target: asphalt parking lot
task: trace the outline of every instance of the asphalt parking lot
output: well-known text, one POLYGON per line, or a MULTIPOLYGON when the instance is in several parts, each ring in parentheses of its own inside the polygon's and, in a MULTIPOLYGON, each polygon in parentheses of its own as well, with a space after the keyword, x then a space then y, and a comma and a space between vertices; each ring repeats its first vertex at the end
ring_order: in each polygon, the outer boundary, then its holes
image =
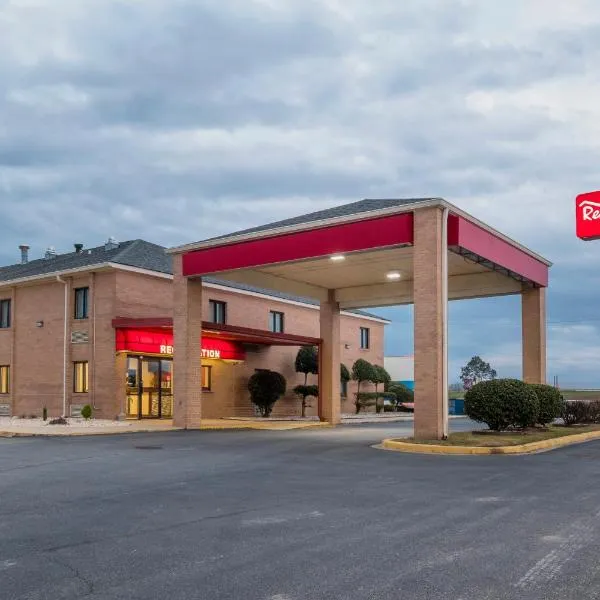
MULTIPOLYGON (((411 424, 345 426, 332 430, 201 432, 178 432, 78 438, 0 438, 0 599, 188 600, 441 599, 447 600, 600 598, 600 441, 535 455, 464 457, 412 455, 375 450, 370 445, 389 435, 406 435, 411 424)), ((452 421, 453 429, 470 428, 468 421, 452 421)))

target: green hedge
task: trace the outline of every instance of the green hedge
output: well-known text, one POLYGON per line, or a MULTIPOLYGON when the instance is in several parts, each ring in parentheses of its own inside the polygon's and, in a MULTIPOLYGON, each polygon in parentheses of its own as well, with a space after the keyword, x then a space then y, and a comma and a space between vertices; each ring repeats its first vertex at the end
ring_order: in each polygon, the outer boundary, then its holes
POLYGON ((541 425, 548 425, 563 415, 565 402, 559 390, 553 386, 542 384, 529 384, 529 387, 534 390, 538 398, 539 404, 539 410, 537 422, 541 425))
POLYGON ((497 379, 481 382, 469 389, 465 395, 465 413, 474 421, 486 423, 491 430, 502 430, 512 427, 526 427, 535 425, 538 421, 540 403, 534 389, 524 382, 514 379, 497 379))

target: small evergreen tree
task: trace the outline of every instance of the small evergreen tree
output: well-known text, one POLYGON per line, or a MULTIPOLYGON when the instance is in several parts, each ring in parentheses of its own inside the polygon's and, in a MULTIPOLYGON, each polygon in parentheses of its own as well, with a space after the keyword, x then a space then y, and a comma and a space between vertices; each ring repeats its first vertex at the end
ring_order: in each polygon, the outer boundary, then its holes
POLYGON ((318 398, 319 393, 319 389, 317 385, 299 385, 294 388, 293 392, 300 397, 302 401, 302 409, 301 416, 306 417, 307 397, 313 397, 318 398))
POLYGON ((305 417, 308 397, 313 396, 318 397, 318 386, 314 386, 308 385, 308 374, 317 375, 319 363, 318 358, 318 349, 314 346, 303 346, 298 351, 295 361, 295 372, 304 374, 304 384, 295 387, 294 391, 302 400, 301 416, 305 417))
POLYGON ((373 365, 364 359, 359 359, 353 364, 352 371, 352 379, 357 381, 357 389, 355 405, 357 414, 359 413, 362 407, 361 395, 360 394, 361 384, 365 382, 372 382, 375 376, 373 365))
POLYGON ((376 411, 379 413, 382 407, 379 402, 379 385, 384 384, 384 391, 391 380, 391 377, 384 367, 377 365, 372 365, 373 375, 371 381, 375 386, 375 392, 376 394, 375 399, 376 411))
POLYGON ((318 374, 318 352, 316 346, 303 346, 298 351, 295 361, 295 372, 304 374, 304 385, 306 386, 308 382, 308 374, 318 374))

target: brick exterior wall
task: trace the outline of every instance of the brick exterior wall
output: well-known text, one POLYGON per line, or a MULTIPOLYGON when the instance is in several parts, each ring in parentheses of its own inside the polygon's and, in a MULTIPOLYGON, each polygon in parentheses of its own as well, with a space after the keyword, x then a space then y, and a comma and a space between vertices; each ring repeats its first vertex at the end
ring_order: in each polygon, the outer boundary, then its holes
MULTIPOLYGON (((124 414, 126 398, 125 387, 126 357, 115 352, 115 332, 111 321, 117 317, 173 317, 173 281, 166 278, 119 270, 104 270, 65 278, 68 289, 67 365, 67 414, 71 406, 91 404, 97 418, 112 418, 124 414), (73 361, 89 361, 89 392, 76 394, 73 390, 73 361), (74 320, 74 290, 79 287, 90 287, 88 319, 74 320), (88 342, 71 343, 71 333, 86 334, 88 342)), ((0 331, 0 365, 11 365, 11 394, 0 395, 0 404, 9 404, 13 415, 41 415, 44 405, 51 416, 59 416, 63 410, 64 285, 55 280, 42 283, 0 288, 0 299, 12 298, 12 328, 0 331), (36 321, 43 321, 43 327, 36 327, 36 321)), ((202 418, 217 418, 223 416, 251 416, 255 414, 246 387, 249 378, 256 368, 268 368, 281 372, 287 379, 288 392, 275 406, 273 416, 300 415, 302 403, 291 391, 296 384, 303 383, 303 375, 294 373, 294 362, 298 347, 255 346, 247 349, 247 361, 238 365, 204 359, 204 363, 213 367, 213 390, 202 394, 202 418)), ((203 319, 209 320, 209 299, 227 302, 227 324, 268 330, 270 310, 283 311, 285 332, 319 338, 319 308, 283 302, 275 299, 242 294, 230 289, 216 289, 207 285, 201 294, 203 319)), ((358 357, 383 365, 384 323, 342 314, 340 321, 341 359, 349 369, 358 357), (360 350, 360 326, 370 328, 370 350, 360 350)), ((357 385, 351 381, 348 386, 348 399, 342 401, 342 412, 354 412, 353 396, 357 385)), ((317 399, 311 399, 308 415, 317 415, 317 399)), ((309 383, 317 383, 317 376, 309 376, 309 383)), ((174 373, 175 387, 178 374, 174 373)))

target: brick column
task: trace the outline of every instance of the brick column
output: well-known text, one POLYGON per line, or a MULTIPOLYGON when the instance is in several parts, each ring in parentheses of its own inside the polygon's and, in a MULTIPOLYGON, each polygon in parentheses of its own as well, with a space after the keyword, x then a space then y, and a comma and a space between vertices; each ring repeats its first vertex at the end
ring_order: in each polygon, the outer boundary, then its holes
POLYGON ((174 304, 174 319, 173 323, 174 343, 173 378, 173 419, 175 427, 196 428, 201 425, 201 398, 202 394, 201 369, 202 296, 202 283, 200 279, 188 279, 182 275, 182 255, 174 255, 173 260, 174 277, 173 282, 174 304))
POLYGON ((415 380, 415 408, 414 437, 421 439, 440 439, 444 436, 448 417, 444 409, 443 344, 445 327, 442 300, 442 253, 447 251, 447 246, 442 237, 442 227, 443 211, 439 207, 414 211, 414 257, 413 261, 414 277, 414 358, 415 380))
POLYGON ((523 290, 522 295, 522 342, 523 364, 523 381, 530 383, 546 383, 546 288, 532 288, 523 290))
POLYGON ((319 402, 318 411, 320 420, 335 425, 340 423, 341 402, 340 381, 340 312, 339 305, 335 300, 335 290, 329 290, 329 301, 320 303, 320 335, 322 342, 319 354, 319 402))

